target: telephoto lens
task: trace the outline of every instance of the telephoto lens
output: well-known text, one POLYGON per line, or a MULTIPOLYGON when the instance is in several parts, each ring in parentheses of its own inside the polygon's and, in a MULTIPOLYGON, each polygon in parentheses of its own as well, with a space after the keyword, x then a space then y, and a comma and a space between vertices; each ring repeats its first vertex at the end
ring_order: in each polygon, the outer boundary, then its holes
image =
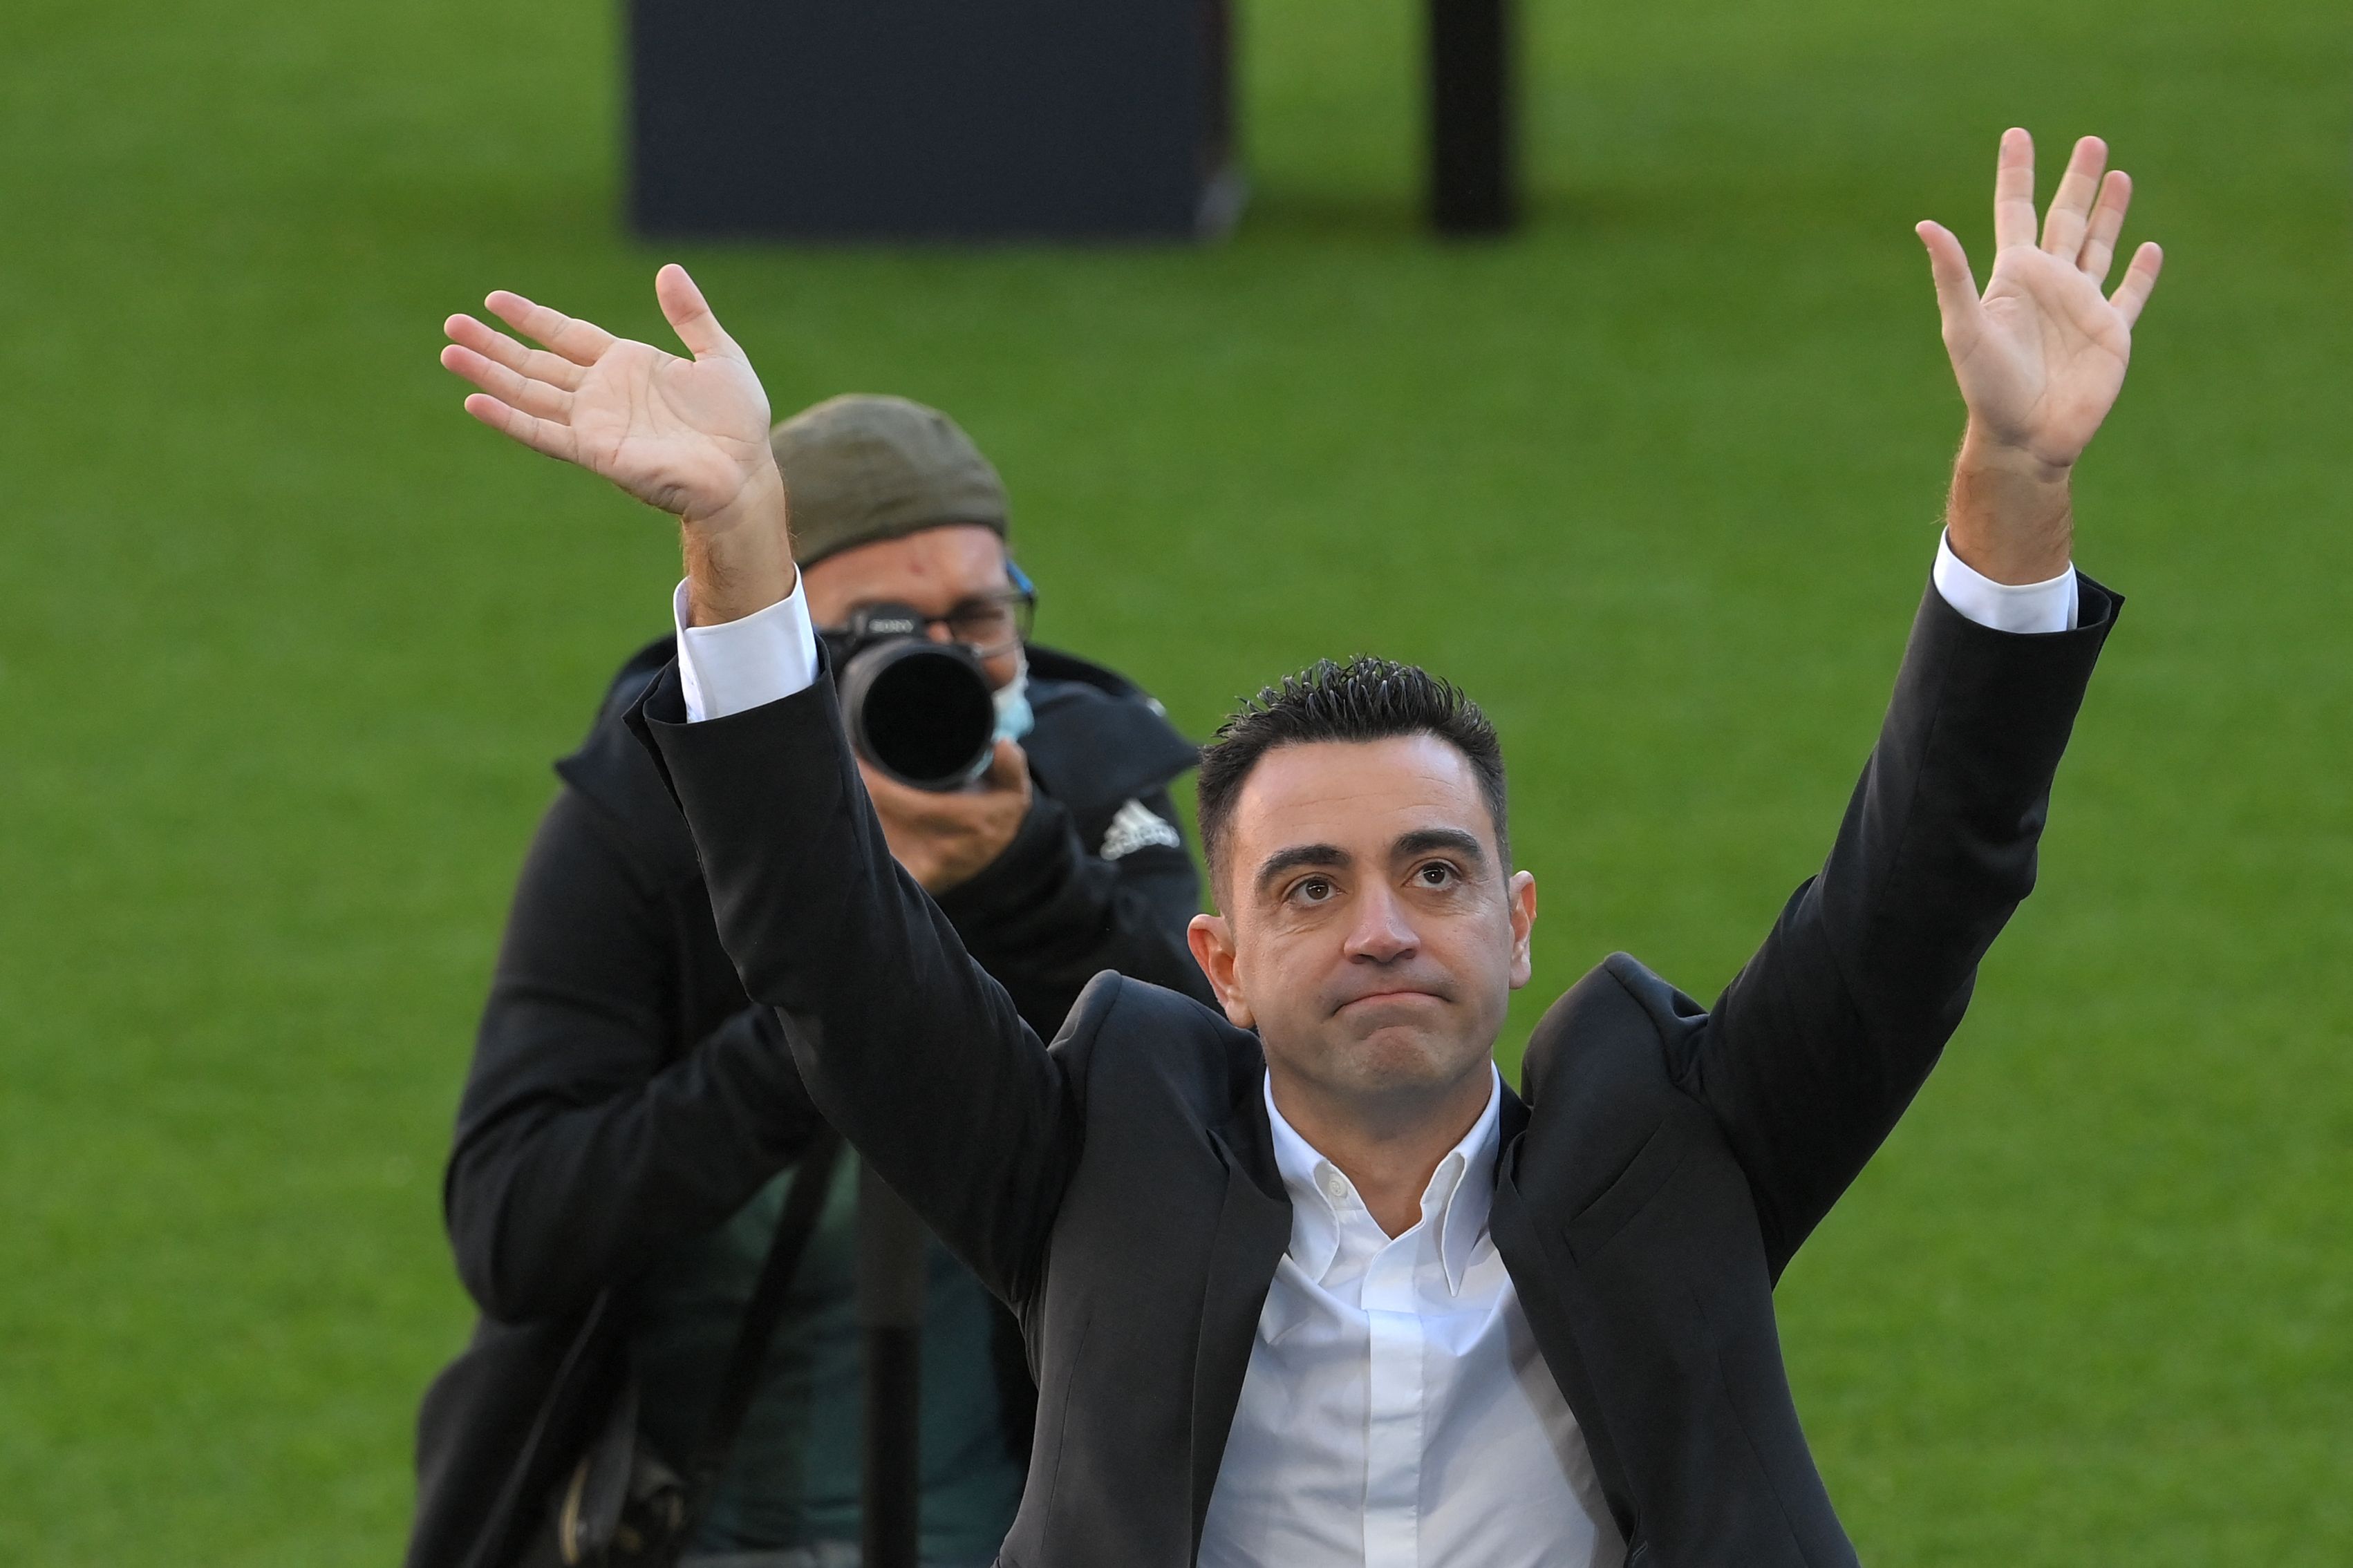
POLYGON ((993 690, 978 658, 962 644, 932 642, 924 635, 925 619, 909 606, 884 604, 856 612, 847 631, 824 634, 835 664, 836 686, 850 739, 859 754, 887 775, 912 787, 943 794, 963 788, 985 773, 993 757, 997 716, 993 690))

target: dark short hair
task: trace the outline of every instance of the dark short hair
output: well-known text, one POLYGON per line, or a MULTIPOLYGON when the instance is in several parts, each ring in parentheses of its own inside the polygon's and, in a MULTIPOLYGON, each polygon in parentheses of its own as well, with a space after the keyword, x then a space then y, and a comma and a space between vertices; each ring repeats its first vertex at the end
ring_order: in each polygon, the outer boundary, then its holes
POLYGON ((1504 759, 1493 723, 1461 689, 1416 666, 1359 655, 1343 663, 1326 659, 1263 689, 1224 722, 1202 751, 1198 783, 1198 816, 1204 850, 1215 877, 1221 869, 1232 814, 1243 784, 1265 753, 1283 746, 1319 742, 1357 742, 1427 734, 1453 745, 1471 764, 1490 814, 1504 870, 1510 867, 1504 759))

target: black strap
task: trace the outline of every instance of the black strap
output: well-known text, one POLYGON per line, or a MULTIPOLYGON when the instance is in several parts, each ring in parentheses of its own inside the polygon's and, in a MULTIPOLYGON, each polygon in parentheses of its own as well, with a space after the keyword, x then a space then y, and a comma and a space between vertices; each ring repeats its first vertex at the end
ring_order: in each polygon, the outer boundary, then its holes
POLYGON ((689 1464, 686 1521, 676 1538, 680 1545, 691 1539, 710 1504, 757 1390, 757 1376, 798 1268, 825 1210, 841 1147, 840 1135, 830 1126, 823 1123, 795 1171, 769 1249, 719 1384, 718 1393, 689 1464))

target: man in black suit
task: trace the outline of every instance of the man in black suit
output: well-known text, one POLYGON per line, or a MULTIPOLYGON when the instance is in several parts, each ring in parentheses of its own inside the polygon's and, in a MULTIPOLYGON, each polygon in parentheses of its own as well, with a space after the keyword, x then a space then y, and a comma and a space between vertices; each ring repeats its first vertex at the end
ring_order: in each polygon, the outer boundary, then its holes
POLYGON ((2079 143, 2037 239, 2030 141, 2006 133, 1996 187, 1997 260, 1982 297, 1951 234, 1921 225, 1968 418, 1938 556, 1883 728, 1831 852, 1711 1012, 1620 954, 1588 974, 1549 1012, 1530 1045, 1523 1100, 1497 1083, 1490 1055, 1510 990, 1526 982, 1535 886, 1509 869, 1500 761, 1485 721, 1451 688, 1398 665, 1325 666, 1263 692, 1204 755, 1202 826, 1220 910, 1191 932, 1224 1012, 1113 975, 1099 976, 1045 1048, 892 858, 860 787, 795 584, 756 379, 681 268, 664 268, 656 287, 691 363, 506 295, 489 306, 547 353, 456 317, 443 362, 482 389, 468 410, 533 448, 581 463, 682 519, 691 626, 637 712, 707 865, 720 931, 753 996, 776 1006, 812 1098, 1020 1317, 1041 1394, 1028 1490, 1000 1560, 1015 1564, 1835 1564, 1854 1560, 1804 1444, 1777 1349, 1770 1290, 1785 1264, 1894 1125, 1960 1018, 1981 956, 2031 883, 2050 784, 2117 598, 2073 571, 2068 474, 2115 400, 2160 258, 2147 246, 2104 298, 2130 185, 2094 138, 2079 143))

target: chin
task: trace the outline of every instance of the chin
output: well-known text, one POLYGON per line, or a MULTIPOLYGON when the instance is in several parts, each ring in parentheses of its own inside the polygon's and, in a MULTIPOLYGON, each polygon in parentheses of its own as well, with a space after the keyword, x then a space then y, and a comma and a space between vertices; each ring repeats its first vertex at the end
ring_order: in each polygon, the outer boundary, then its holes
POLYGON ((1451 1036, 1439 1036, 1428 1027, 1391 1024, 1341 1045, 1335 1054, 1335 1067, 1358 1090, 1379 1091, 1442 1086, 1459 1075, 1463 1048, 1451 1036))

